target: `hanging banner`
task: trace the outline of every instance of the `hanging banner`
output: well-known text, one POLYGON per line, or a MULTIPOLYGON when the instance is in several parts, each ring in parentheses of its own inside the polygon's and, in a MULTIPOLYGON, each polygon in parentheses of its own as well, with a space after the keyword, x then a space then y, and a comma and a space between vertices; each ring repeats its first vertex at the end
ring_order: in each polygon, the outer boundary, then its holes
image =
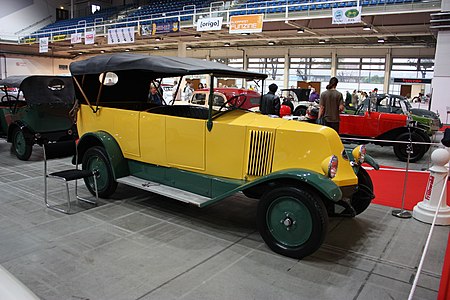
POLYGON ((47 37, 43 37, 45 38, 40 38, 39 41, 39 53, 43 53, 48 52, 48 46, 49 38, 47 37))
POLYGON ((60 34, 62 35, 54 35, 52 38, 52 42, 62 41, 66 39, 66 35, 64 34, 60 34))
POLYGON ((254 15, 249 15, 231 16, 230 21, 229 33, 255 33, 262 32, 263 24, 263 14, 256 14, 254 15))
POLYGON ((134 43, 135 37, 134 27, 125 27, 127 28, 122 28, 108 29, 108 44, 119 44, 130 43, 134 43))
POLYGON ((197 23, 197 31, 208 31, 221 30, 222 26, 223 17, 218 17, 216 18, 209 18, 199 19, 197 23))
POLYGON ((36 38, 26 38, 22 41, 27 44, 32 44, 36 42, 36 38))
POLYGON ((174 22, 154 23, 150 25, 142 25, 141 28, 141 35, 151 35, 164 34, 178 32, 179 30, 179 21, 174 22))
POLYGON ((81 43, 82 41, 82 33, 72 33, 71 36, 71 44, 81 43))
POLYGON ((362 7, 358 6, 357 7, 339 8, 333 8, 332 11, 332 24, 344 24, 361 23, 361 8, 362 7))
POLYGON ((94 44, 95 40, 95 32, 93 31, 86 31, 85 34, 85 42, 86 46, 88 44, 94 44))

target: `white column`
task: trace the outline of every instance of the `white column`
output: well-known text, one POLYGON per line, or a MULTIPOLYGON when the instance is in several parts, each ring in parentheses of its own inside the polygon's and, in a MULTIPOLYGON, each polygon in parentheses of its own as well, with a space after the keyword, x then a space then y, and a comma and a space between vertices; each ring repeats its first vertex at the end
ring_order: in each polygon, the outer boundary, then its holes
POLYGON ((284 59, 285 57, 284 70, 284 89, 290 88, 289 87, 289 58, 290 60, 289 52, 289 48, 286 48, 285 50, 285 54, 284 59))
POLYGON ((178 57, 186 57, 186 43, 184 42, 179 42, 178 45, 178 57))
POLYGON ((391 48, 389 48, 388 51, 385 56, 385 72, 384 79, 383 92, 385 93, 389 93, 390 76, 390 72, 392 65, 392 57, 391 48))
MULTIPOLYGON (((437 39, 436 50, 434 65, 434 76, 432 80, 432 97, 431 110, 438 111, 442 122, 446 121, 447 112, 446 107, 450 105, 449 95, 450 75, 450 31, 439 31, 437 39)), ((450 0, 442 0, 442 12, 446 12, 450 11, 450 0)))
POLYGON ((336 49, 333 49, 331 53, 332 60, 331 61, 331 77, 335 77, 337 73, 337 53, 336 49))

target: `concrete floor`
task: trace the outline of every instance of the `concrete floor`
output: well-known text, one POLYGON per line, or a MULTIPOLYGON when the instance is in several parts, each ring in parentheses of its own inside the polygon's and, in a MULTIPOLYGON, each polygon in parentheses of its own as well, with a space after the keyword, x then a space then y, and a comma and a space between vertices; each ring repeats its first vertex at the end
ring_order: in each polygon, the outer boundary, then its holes
MULTIPOLYGON (((399 219, 391 216, 391 208, 374 205, 356 218, 331 218, 328 235, 322 247, 313 255, 300 261, 277 255, 268 249, 258 234, 255 224, 257 202, 238 194, 210 207, 199 209, 159 196, 121 185, 112 199, 102 200, 98 207, 80 206, 76 214, 66 215, 46 209, 43 202, 43 169, 42 150, 36 146, 29 162, 19 161, 10 151, 10 145, 2 141, 0 147, 0 263, 42 299, 309 299, 407 299, 430 226, 413 219, 399 219)), ((438 291, 449 227, 436 227, 414 299, 435 299, 438 291)), ((71 167, 69 159, 50 161, 51 171, 71 167)), ((52 200, 61 201, 62 186, 55 183, 49 187, 52 200)), ((83 184, 83 193, 87 194, 83 184)))

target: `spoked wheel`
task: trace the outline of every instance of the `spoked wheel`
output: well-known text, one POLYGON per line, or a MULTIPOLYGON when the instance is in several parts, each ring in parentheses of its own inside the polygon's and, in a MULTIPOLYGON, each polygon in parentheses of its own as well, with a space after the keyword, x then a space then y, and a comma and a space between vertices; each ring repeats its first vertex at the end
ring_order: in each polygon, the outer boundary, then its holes
MULTIPOLYGON (((428 149, 429 145, 419 144, 412 144, 412 152, 410 155, 410 162, 415 162, 421 159, 424 155, 428 149)), ((393 145, 395 155, 397 156, 400 161, 407 161, 408 154, 407 149, 408 151, 409 144, 405 143, 398 143, 393 145)), ((421 135, 415 132, 411 132, 411 142, 425 142, 421 135)), ((397 137, 397 141, 409 141, 410 135, 409 131, 401 134, 397 137)))
POLYGON ((30 157, 32 152, 32 144, 26 137, 24 131, 19 128, 15 128, 12 134, 13 134, 12 140, 13 146, 14 151, 17 157, 21 160, 27 161, 30 157))
POLYGON ((267 245, 275 252, 290 257, 299 259, 309 255, 316 251, 322 244, 327 231, 328 221, 328 216, 325 208, 321 200, 312 191, 288 187, 282 187, 273 190, 264 195, 258 205, 257 218, 258 228, 261 235, 267 245))
MULTIPOLYGON (((98 192, 99 197, 103 198, 107 198, 114 193, 117 187, 117 183, 114 179, 112 170, 110 162, 102 147, 92 147, 87 150, 83 157, 82 166, 82 170, 87 170, 96 171, 96 177, 98 192)), ((84 178, 86 186, 93 196, 95 192, 93 177, 89 178, 84 178)))
POLYGON ((374 189, 372 181, 369 175, 366 170, 360 167, 357 175, 358 179, 358 188, 357 192, 353 195, 351 200, 351 204, 355 211, 357 215, 361 213, 367 209, 374 197, 374 189))
POLYGON ((293 113, 294 116, 305 116, 307 111, 307 107, 301 106, 297 106, 299 107, 296 107, 293 113))

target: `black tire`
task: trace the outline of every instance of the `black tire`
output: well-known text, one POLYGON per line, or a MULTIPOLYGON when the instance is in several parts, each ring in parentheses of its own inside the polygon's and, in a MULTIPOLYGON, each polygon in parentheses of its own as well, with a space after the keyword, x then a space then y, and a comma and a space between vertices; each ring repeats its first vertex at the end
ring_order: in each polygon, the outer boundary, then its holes
MULTIPOLYGON (((423 157, 427 150, 427 145, 419 144, 412 144, 413 151, 410 155, 410 162, 416 162, 423 157)), ((408 154, 407 153, 407 148, 408 144, 404 143, 397 143, 393 145, 394 152, 397 157, 400 161, 407 161, 408 154)), ((411 132, 411 142, 425 142, 421 135, 415 132, 411 132)), ((404 132, 397 137, 396 140, 401 141, 409 141, 410 136, 409 132, 404 132)))
POLYGON ((313 253, 321 246, 327 233, 328 219, 326 208, 318 196, 310 190, 291 187, 279 187, 265 194, 259 202, 257 212, 257 223, 259 231, 263 239, 270 249, 279 254, 293 258, 300 259, 313 253))
POLYGON ((26 133, 22 130, 20 128, 16 127, 12 132, 12 144, 15 155, 21 160, 26 161, 30 158, 32 151, 32 147, 33 145, 29 137, 27 137, 26 133))
POLYGON ((373 183, 369 175, 366 170, 360 167, 357 175, 358 179, 358 188, 357 192, 352 195, 351 204, 355 211, 357 215, 361 213, 367 209, 374 197, 374 190, 373 183))
MULTIPOLYGON (((421 136, 423 138, 424 142, 429 143, 431 144, 431 140, 429 135, 423 130, 416 130, 415 132, 421 136)), ((424 151, 426 152, 430 149, 431 145, 424 145, 426 150, 424 151)))
MULTIPOLYGON (((103 198, 107 198, 112 195, 115 191, 117 187, 117 183, 114 179, 111 164, 105 152, 104 148, 97 146, 88 149, 83 156, 82 165, 82 170, 96 170, 97 172, 96 178, 97 182, 98 192, 99 197, 103 198)), ((94 183, 93 178, 86 178, 85 181, 86 186, 93 196, 95 194, 94 183)))
POLYGON ((306 115, 307 107, 301 106, 297 106, 299 107, 296 107, 293 113, 294 116, 304 116, 306 115))

